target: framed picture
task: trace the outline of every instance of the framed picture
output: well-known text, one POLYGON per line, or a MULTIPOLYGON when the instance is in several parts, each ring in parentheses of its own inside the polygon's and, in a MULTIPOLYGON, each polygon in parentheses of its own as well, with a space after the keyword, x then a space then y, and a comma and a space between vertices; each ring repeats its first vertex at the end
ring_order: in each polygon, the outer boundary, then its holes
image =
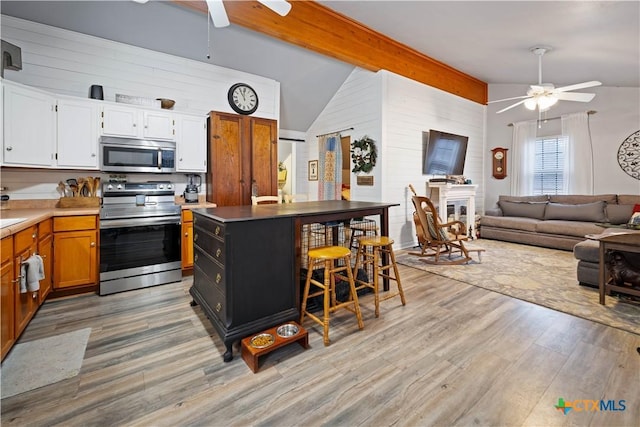
POLYGON ((313 160, 308 162, 308 180, 311 181, 317 181, 318 179, 318 160, 313 160))

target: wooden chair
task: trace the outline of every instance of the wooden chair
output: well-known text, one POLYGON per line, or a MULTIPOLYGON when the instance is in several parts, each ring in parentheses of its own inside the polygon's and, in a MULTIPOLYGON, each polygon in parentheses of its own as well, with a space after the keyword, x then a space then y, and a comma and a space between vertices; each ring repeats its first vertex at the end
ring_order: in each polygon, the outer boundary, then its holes
POLYGON ((264 203, 272 203, 274 202, 280 204, 282 203, 282 198, 278 196, 252 196, 252 205, 258 205, 264 203))
POLYGON ((424 196, 413 195, 412 199, 420 227, 417 231, 423 235, 417 237, 421 248, 421 253, 412 253, 410 254, 432 258, 426 261, 436 264, 462 264, 471 260, 468 251, 463 242, 469 239, 466 233, 466 227, 464 223, 460 221, 453 221, 441 224, 438 213, 430 199, 424 196), (459 257, 452 260, 451 257, 454 252, 459 252, 459 257), (443 260, 440 255, 447 255, 448 260, 443 260))

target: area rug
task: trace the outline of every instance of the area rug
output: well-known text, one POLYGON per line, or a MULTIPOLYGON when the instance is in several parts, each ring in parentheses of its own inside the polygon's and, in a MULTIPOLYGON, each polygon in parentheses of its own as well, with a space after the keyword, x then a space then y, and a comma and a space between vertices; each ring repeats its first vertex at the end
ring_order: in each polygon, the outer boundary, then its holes
POLYGON ((622 301, 615 297, 606 296, 606 305, 599 304, 599 290, 580 286, 576 278, 577 261, 571 252, 483 239, 465 244, 469 248, 484 248, 480 263, 476 253, 471 254, 473 261, 467 264, 449 266, 443 265, 432 265, 425 263, 424 258, 409 254, 412 250, 398 251, 396 258, 398 263, 463 282, 475 286, 617 328, 640 335, 640 305, 634 302, 622 301))
POLYGON ((1 398, 5 398, 26 392, 76 376, 80 371, 88 340, 91 332, 91 327, 41 339, 16 344, 6 358, 1 367, 1 398))

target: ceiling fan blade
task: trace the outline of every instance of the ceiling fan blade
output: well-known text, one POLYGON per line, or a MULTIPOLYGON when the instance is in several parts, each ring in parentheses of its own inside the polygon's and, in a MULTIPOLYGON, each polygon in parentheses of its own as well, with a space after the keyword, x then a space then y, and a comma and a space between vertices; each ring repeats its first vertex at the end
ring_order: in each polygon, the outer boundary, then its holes
POLYGON ((532 98, 528 96, 527 95, 526 99, 520 101, 505 108, 496 112, 496 114, 502 113, 524 103, 527 99, 532 98))
POLYGON ((218 28, 226 27, 230 25, 230 23, 222 0, 206 0, 206 1, 211 18, 215 27, 218 28))
POLYGON ((586 102, 590 102, 595 96, 595 94, 589 93, 583 93, 563 92, 555 93, 550 95, 560 100, 571 101, 586 102))
POLYGON ((518 99, 529 98, 528 94, 523 96, 520 96, 508 98, 491 101, 488 101, 487 104, 495 103, 500 102, 512 100, 518 99))
POLYGON ((598 81, 590 81, 588 82, 580 83, 562 87, 556 88, 552 91, 555 92, 564 92, 593 87, 602 85, 602 83, 598 81))
POLYGON ((292 6, 288 1, 284 0, 259 0, 257 1, 267 7, 281 16, 286 16, 290 11, 292 6))

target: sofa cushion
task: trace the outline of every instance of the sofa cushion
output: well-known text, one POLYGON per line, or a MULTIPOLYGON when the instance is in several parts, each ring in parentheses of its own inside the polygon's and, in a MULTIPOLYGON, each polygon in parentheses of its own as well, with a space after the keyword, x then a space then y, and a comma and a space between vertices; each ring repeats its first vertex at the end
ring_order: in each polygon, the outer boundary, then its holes
POLYGON ((617 203, 617 196, 614 194, 606 194, 602 195, 549 195, 549 201, 554 203, 571 204, 583 204, 596 202, 601 201, 608 203, 613 204, 617 203))
POLYGON ((607 222, 615 225, 626 224, 631 217, 633 211, 634 205, 630 204, 607 204, 606 209, 607 222))
POLYGON ((535 232, 536 226, 542 220, 523 217, 512 217, 490 216, 483 216, 480 223, 482 227, 490 227, 510 229, 535 232))
POLYGON ((578 237, 583 237, 587 234, 598 234, 602 233, 603 229, 595 224, 590 222, 559 220, 546 220, 536 223, 536 232, 549 234, 573 236, 578 237))
POLYGON ((628 205, 640 204, 640 195, 618 195, 617 198, 617 203, 620 204, 630 204, 628 205))
POLYGON ((554 219, 558 220, 581 221, 604 222, 606 221, 605 210, 605 202, 601 201, 596 202, 581 204, 572 204, 550 203, 547 206, 544 212, 544 220, 550 220, 554 219))
POLYGON ((545 208, 547 204, 546 202, 521 202, 499 201, 498 204, 501 209, 504 216, 523 217, 539 219, 543 219, 544 217, 545 208))
POLYGON ((549 195, 523 196, 517 196, 499 195, 499 201, 516 202, 547 202, 549 198, 549 195))

